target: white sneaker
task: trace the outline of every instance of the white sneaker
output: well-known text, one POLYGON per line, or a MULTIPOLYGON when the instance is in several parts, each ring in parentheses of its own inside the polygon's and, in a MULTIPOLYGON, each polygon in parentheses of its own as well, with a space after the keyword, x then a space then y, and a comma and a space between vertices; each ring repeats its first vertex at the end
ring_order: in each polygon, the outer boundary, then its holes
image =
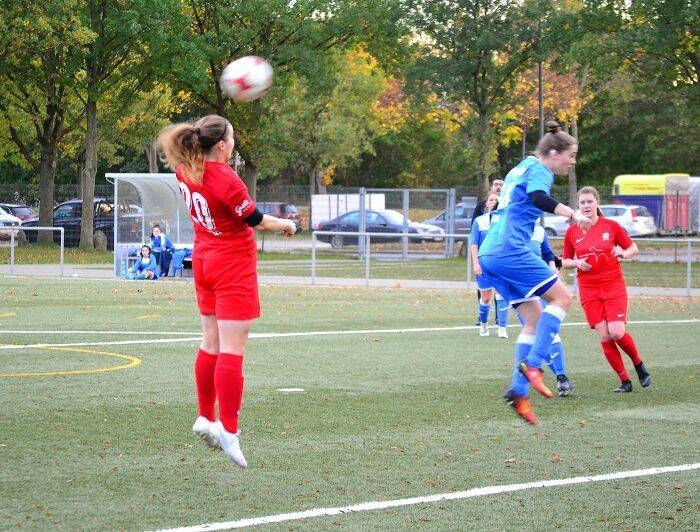
POLYGON ((482 337, 489 336, 490 334, 488 326, 488 323, 480 323, 480 327, 479 334, 482 337))
POLYGON ((209 446, 213 448, 219 448, 220 446, 216 424, 215 422, 212 422, 203 416, 198 416, 192 428, 192 432, 199 437, 209 446))
POLYGON ((501 338, 508 338, 508 335, 506 327, 503 327, 499 326, 498 329, 498 337, 501 338))
POLYGON ((218 420, 215 424, 217 428, 220 446, 226 455, 230 458, 238 465, 243 468, 247 468, 247 462, 240 448, 239 433, 231 433, 225 430, 220 420, 218 420))

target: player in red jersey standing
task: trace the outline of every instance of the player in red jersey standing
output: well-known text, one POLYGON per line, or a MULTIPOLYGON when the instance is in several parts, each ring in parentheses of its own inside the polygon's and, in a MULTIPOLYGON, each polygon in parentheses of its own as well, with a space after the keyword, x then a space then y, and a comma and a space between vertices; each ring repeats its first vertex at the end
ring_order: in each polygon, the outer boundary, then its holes
POLYGON ((242 400, 244 379, 242 371, 243 355, 252 321, 260 316, 257 274, 257 247, 252 228, 268 232, 281 232, 288 236, 295 234, 294 222, 260 213, 243 182, 228 163, 234 150, 233 127, 225 118, 209 114, 193 124, 177 124, 166 127, 158 137, 159 148, 168 167, 175 170, 181 192, 193 222, 195 234, 192 262, 197 302, 201 317, 203 338, 196 357, 194 370, 198 401, 198 416, 191 430, 212 446, 219 447, 240 467, 248 466, 239 443, 238 416, 242 400), (215 404, 218 398, 219 420, 215 420, 215 404))
POLYGON ((592 227, 585 232, 577 225, 573 225, 567 230, 564 241, 562 260, 563 267, 577 268, 580 301, 589 324, 598 334, 606 359, 621 381, 620 386, 613 391, 617 393, 632 392, 632 383, 626 371, 618 346, 631 358, 641 385, 647 388, 651 383, 651 377, 644 364, 633 338, 625 329, 627 317, 627 291, 619 260, 630 258, 638 253, 638 248, 626 232, 617 222, 604 218, 599 209, 600 199, 598 191, 592 187, 584 187, 577 193, 579 210, 593 221, 592 227))

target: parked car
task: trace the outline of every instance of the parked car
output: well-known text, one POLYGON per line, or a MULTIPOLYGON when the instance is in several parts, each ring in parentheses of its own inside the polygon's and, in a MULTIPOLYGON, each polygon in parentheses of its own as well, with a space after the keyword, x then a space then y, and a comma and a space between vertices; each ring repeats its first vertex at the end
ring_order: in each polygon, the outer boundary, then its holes
POLYGON ((570 225, 569 218, 551 213, 544 213, 541 221, 547 235, 551 237, 554 236, 564 236, 570 225))
POLYGON ((7 211, 0 207, 0 239, 7 239, 11 238, 11 232, 9 228, 21 226, 21 220, 17 217, 7 212, 7 211))
POLYGON ((296 206, 292 203, 278 202, 261 202, 256 204, 257 208, 264 214, 272 215, 279 218, 292 220, 295 224, 297 233, 302 231, 300 214, 296 206))
MULTIPOLYGON (((371 233, 397 233, 397 236, 372 236, 370 242, 377 242, 396 241, 401 239, 405 224, 410 240, 414 242, 433 241, 438 242, 444 240, 445 231, 439 227, 422 223, 407 221, 402 214, 396 211, 383 209, 385 210, 365 210, 365 231, 371 233)), ((318 223, 315 228, 319 231, 359 232, 360 211, 350 211, 331 220, 318 223)), ((319 241, 328 242, 336 248, 349 244, 358 244, 358 237, 345 235, 318 235, 319 241)))
POLYGON ((12 215, 20 219, 24 223, 35 219, 38 220, 38 215, 32 208, 25 205, 20 204, 8 203, 0 203, 0 208, 12 215))
POLYGON ((600 206, 600 210, 606 218, 616 221, 625 229, 630 236, 655 236, 658 232, 657 226, 653 217, 646 207, 637 205, 625 205, 609 204, 600 206))
MULTIPOLYGON (((627 232, 631 236, 651 236, 657 234, 657 228, 653 217, 649 211, 644 206, 608 204, 600 206, 601 211, 605 217, 613 220, 619 223, 627 232)), ((548 236, 563 236, 566 232, 569 226, 569 219, 565 217, 554 214, 544 213, 543 220, 543 225, 548 236)))
MULTIPOLYGON (((471 230, 471 225, 473 214, 477 204, 476 198, 463 198, 461 202, 456 204, 453 217, 454 221, 454 234, 461 234, 468 235, 471 230)), ((422 223, 439 227, 447 233, 447 209, 436 216, 425 220, 422 223)))
MULTIPOLYGON (((66 247, 74 247, 79 246, 83 203, 81 199, 74 199, 59 204, 54 208, 53 217, 53 227, 64 227, 64 243, 66 247)), ((102 233, 106 239, 110 250, 114 249, 114 204, 109 200, 102 198, 95 198, 93 202, 94 208, 94 234, 102 233)), ((126 224, 120 223, 120 241, 141 241, 141 215, 131 213, 128 205, 123 205, 119 207, 124 210, 126 224)), ((27 231, 27 239, 31 242, 37 242, 37 231, 27 231)), ((23 224, 25 227, 38 226, 38 220, 23 224)), ((60 244, 60 236, 59 232, 54 232, 54 241, 60 244)))

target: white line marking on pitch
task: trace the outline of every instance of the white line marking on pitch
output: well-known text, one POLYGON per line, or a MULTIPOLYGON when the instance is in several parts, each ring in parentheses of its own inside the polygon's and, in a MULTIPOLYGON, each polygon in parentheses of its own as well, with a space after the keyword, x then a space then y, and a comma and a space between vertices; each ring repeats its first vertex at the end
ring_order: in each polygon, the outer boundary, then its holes
POLYGON ((8 344, 0 345, 0 350, 7 350, 33 348, 60 347, 104 346, 128 345, 139 344, 168 344, 182 342, 201 342, 202 337, 200 335, 196 337, 184 338, 156 339, 152 340, 107 341, 101 342, 84 342, 62 343, 42 343, 19 345, 8 344))
POLYGON ((0 333, 31 334, 50 334, 54 335, 73 334, 90 335, 94 334, 107 335, 148 335, 171 336, 177 336, 197 334, 197 332, 183 332, 161 331, 106 331, 84 330, 64 330, 60 331, 52 330, 48 331, 40 330, 0 330, 0 333))
MULTIPOLYGON (((379 329, 368 329, 337 331, 317 331, 278 333, 251 333, 248 339, 260 339, 294 337, 324 336, 369 334, 381 334, 454 331, 465 330, 476 330, 479 326, 452 326, 448 327, 439 327, 379 329)), ((0 349, 14 349, 54 347, 106 346, 117 345, 148 344, 156 344, 201 341, 201 333, 196 332, 178 333, 199 336, 180 338, 147 340, 143 339, 118 341, 64 343, 42 343, 19 345, 0 345, 0 349)), ((638 324, 657 325, 699 323, 699 319, 685 319, 681 320, 644 320, 628 322, 628 325, 638 324)), ((63 331, 0 330, 0 333, 17 334, 63 334, 63 331)), ((114 331, 72 331, 71 334, 143 334, 140 332, 114 331)), ((562 326, 570 327, 577 326, 587 326, 586 322, 564 322, 562 326)), ((513 325, 509 327, 519 327, 519 325, 513 325)))
POLYGON ((526 490, 622 479, 693 470, 700 468, 700 463, 693 463, 667 467, 662 467, 628 471, 591 476, 574 477, 556 480, 545 480, 526 483, 476 488, 465 491, 439 494, 421 497, 384 501, 375 501, 342 507, 319 508, 305 511, 243 519, 234 521, 211 523, 179 528, 165 529, 158 532, 187 532, 221 530, 300 520, 316 517, 321 517, 376 510, 444 501, 466 499, 478 497, 526 490))

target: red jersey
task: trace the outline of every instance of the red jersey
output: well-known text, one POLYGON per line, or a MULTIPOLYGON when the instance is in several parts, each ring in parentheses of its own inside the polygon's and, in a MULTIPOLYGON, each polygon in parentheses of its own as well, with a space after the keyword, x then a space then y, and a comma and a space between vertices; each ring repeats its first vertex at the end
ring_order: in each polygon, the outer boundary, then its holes
POLYGON ((614 246, 618 245, 625 250, 632 245, 633 241, 622 227, 616 222, 600 216, 598 220, 585 234, 577 224, 569 227, 565 235, 562 258, 573 259, 575 254, 578 259, 583 259, 592 267, 587 272, 577 269, 578 280, 581 285, 590 286, 594 285, 598 286, 613 281, 623 280, 622 270, 618 257, 612 256, 612 250, 614 246))
POLYGON ((249 194, 246 185, 228 164, 209 161, 205 161, 202 184, 196 184, 183 178, 180 167, 175 173, 180 184, 180 190, 191 216, 195 232, 193 255, 201 259, 210 254, 236 256, 254 256, 257 250, 253 229, 243 221, 255 210, 256 206, 249 194))

